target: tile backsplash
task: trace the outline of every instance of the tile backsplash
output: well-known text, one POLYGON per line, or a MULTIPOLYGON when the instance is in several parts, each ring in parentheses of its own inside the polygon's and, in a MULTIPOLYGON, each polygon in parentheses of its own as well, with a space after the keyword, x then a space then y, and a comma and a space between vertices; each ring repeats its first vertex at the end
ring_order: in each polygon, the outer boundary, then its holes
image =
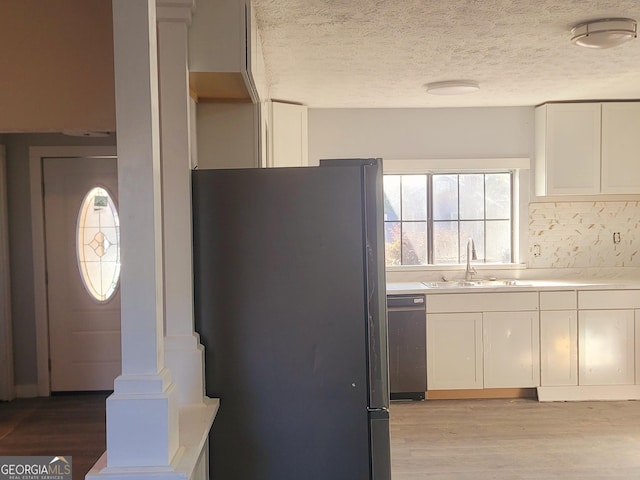
POLYGON ((528 268, 575 268, 598 267, 640 267, 640 201, 603 202, 575 202, 531 203, 529 207, 528 247, 527 264, 528 268))

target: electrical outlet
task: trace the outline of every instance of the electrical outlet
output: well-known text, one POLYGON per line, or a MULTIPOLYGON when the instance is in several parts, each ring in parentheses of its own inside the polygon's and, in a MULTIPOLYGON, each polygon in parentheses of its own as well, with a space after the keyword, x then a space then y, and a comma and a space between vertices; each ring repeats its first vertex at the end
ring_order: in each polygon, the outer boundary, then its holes
POLYGON ((621 242, 621 236, 620 232, 614 232, 613 235, 613 241, 614 245, 620 244, 621 242))
POLYGON ((533 253, 534 257, 540 257, 541 255, 541 246, 538 244, 534 244, 533 247, 533 253))

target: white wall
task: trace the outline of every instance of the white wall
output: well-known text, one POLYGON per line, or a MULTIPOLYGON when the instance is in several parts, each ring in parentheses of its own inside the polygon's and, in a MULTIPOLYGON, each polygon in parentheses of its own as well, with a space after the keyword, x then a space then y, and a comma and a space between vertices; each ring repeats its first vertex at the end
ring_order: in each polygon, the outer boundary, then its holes
MULTIPOLYGON (((308 115, 309 133, 309 165, 317 165, 320 158, 381 157, 386 164, 394 160, 415 159, 450 159, 529 158, 534 161, 534 107, 513 107, 509 108, 414 109, 309 109, 308 115)), ((529 196, 532 178, 528 170, 522 170, 519 176, 520 205, 519 212, 519 262, 527 262, 527 227, 529 196)), ((410 280, 411 274, 403 272, 391 276, 395 281, 410 280)), ((483 166, 479 159, 479 168, 483 166)))
POLYGON ((248 103, 198 103, 197 108, 197 135, 198 169, 231 168, 249 168, 258 166, 257 159, 256 105, 248 103))
POLYGON ((534 107, 514 107, 509 108, 412 109, 309 109, 308 115, 309 133, 309 163, 315 166, 320 158, 359 157, 380 157, 387 159, 460 158, 497 157, 534 157, 534 107))
MULTIPOLYGON (((534 161, 534 107, 512 107, 508 108, 412 109, 309 109, 309 163, 317 165, 319 158, 356 157, 382 157, 387 162, 400 159, 427 159, 527 157, 534 161)), ((638 220, 640 205, 637 198, 601 201, 597 198, 585 199, 568 197, 545 203, 539 198, 529 205, 533 183, 533 169, 520 175, 520 260, 528 269, 501 271, 483 270, 483 274, 505 275, 518 278, 638 278, 640 259, 636 245, 640 236, 638 220), (612 238, 613 232, 621 232, 621 243, 614 246, 612 238), (533 257, 534 244, 540 246, 540 257, 533 257)), ((437 280, 441 272, 434 270, 390 271, 386 275, 389 281, 437 280)), ((455 277, 456 273, 446 272, 447 276, 455 277)))
POLYGON ((76 130, 115 131, 115 118, 112 9, 111 0, 57 0, 52 2, 0 1, 0 17, 2 21, 0 32, 0 43, 2 66, 0 132, 46 132, 76 130))

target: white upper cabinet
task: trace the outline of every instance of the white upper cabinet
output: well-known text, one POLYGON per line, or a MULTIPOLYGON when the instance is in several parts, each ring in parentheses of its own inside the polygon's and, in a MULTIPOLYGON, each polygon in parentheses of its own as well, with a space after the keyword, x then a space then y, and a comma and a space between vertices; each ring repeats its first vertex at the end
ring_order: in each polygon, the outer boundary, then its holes
POLYGON ((536 196, 552 195, 631 194, 640 193, 640 162, 638 158, 640 150, 640 102, 606 102, 594 103, 549 104, 538 107, 535 114, 535 147, 536 151, 535 184, 536 196))
POLYGON ((535 114, 535 136, 536 162, 535 171, 536 195, 578 194, 583 195, 600 193, 600 135, 601 125, 600 104, 573 103, 571 104, 550 104, 537 107, 535 114))
POLYGON ((602 193, 640 193, 640 103, 626 102, 602 103, 602 170, 601 189, 602 193))
POLYGON ((268 97, 264 64, 259 34, 250 0, 198 0, 197 9, 194 13, 189 33, 189 80, 191 93, 197 101, 230 102, 249 102, 256 103, 268 97))

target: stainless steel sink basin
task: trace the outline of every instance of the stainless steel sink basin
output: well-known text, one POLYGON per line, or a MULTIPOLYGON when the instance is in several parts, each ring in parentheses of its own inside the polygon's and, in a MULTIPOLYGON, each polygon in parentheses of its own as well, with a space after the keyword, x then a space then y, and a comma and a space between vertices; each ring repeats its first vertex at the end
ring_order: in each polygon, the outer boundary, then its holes
POLYGON ((511 279, 479 279, 477 280, 468 280, 470 281, 462 280, 445 281, 433 282, 422 282, 428 288, 451 288, 496 287, 506 287, 529 286, 533 284, 511 279))

